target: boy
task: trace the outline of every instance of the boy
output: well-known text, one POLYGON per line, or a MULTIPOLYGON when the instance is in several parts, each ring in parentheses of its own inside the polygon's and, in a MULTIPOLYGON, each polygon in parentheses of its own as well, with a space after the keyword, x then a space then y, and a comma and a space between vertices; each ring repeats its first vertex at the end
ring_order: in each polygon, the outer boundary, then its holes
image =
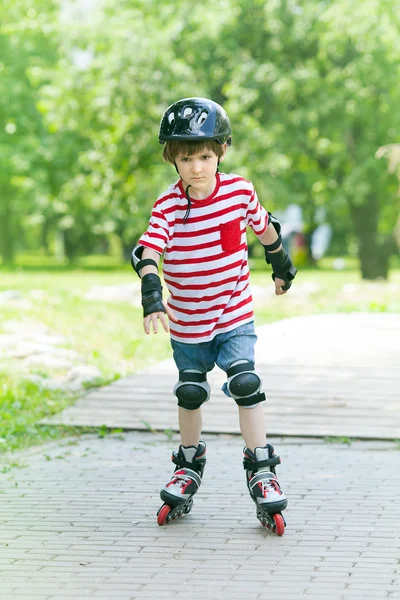
POLYGON ((280 225, 259 203, 252 183, 236 175, 219 173, 219 167, 231 142, 231 128, 228 116, 219 104, 204 98, 186 98, 176 102, 166 110, 160 123, 159 140, 164 146, 162 158, 175 166, 180 178, 159 197, 153 208, 148 228, 132 252, 132 265, 142 280, 142 303, 144 310, 144 327, 146 334, 158 330, 158 319, 170 336, 174 359, 179 372, 179 379, 173 391, 177 398, 181 444, 171 457, 176 466, 173 477, 159 493, 164 503, 158 514, 159 525, 190 511, 193 497, 200 485, 205 463, 206 444, 200 439, 202 426, 201 405, 209 399, 210 389, 206 375, 216 364, 228 374, 222 390, 238 404, 240 427, 245 443, 243 464, 246 471, 249 492, 257 507, 257 516, 262 524, 283 535, 284 519, 280 513, 287 506, 287 500, 280 487, 275 474, 275 466, 281 462, 265 439, 264 413, 260 402, 266 400, 254 364, 254 345, 256 340, 247 255, 246 226, 250 226, 264 247, 266 259, 272 266, 276 295, 286 294, 297 272, 281 244, 280 225), (166 303, 162 298, 162 287, 158 272, 159 259, 164 252, 163 274, 170 296, 166 303))

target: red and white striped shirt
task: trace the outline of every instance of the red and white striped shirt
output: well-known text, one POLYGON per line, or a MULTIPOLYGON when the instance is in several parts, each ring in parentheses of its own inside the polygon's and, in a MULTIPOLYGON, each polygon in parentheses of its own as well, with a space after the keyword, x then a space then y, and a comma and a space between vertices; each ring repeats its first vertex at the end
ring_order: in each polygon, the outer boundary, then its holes
POLYGON ((137 243, 161 254, 165 251, 163 265, 163 277, 170 293, 168 303, 179 320, 178 324, 170 321, 170 335, 175 340, 187 343, 196 343, 210 341, 218 334, 230 331, 241 325, 252 321, 254 317, 251 291, 249 284, 248 249, 245 227, 250 226, 256 235, 262 235, 268 227, 268 214, 259 202, 253 184, 237 175, 217 173, 215 190, 208 198, 200 200, 191 197, 191 210, 185 224, 184 219, 188 204, 181 180, 173 184, 158 199, 153 208, 148 228, 137 243))

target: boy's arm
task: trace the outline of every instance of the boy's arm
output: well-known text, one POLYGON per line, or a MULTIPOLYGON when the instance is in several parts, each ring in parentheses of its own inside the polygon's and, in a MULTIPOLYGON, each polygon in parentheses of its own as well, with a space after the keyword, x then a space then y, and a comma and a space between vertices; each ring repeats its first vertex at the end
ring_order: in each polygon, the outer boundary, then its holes
POLYGON ((149 264, 145 266, 144 265, 140 271, 140 277, 144 278, 143 277, 148 274, 152 273, 158 275, 158 267, 160 259, 160 254, 157 252, 146 247, 144 247, 141 260, 145 260, 148 259, 152 260, 156 262, 157 266, 149 264))
MULTIPOLYGON (((267 245, 271 245, 278 241, 278 234, 275 228, 270 226, 268 226, 266 230, 262 235, 258 236, 257 236, 260 241, 264 246, 267 245)), ((280 244, 277 250, 271 252, 276 252, 282 247, 282 243, 280 241, 280 244)))
POLYGON ((140 262, 136 262, 135 269, 142 281, 141 290, 144 319, 143 323, 146 334, 150 333, 150 322, 152 325, 154 333, 157 333, 157 325, 159 318, 166 332, 169 330, 167 322, 165 318, 165 312, 171 320, 176 322, 177 319, 173 312, 167 304, 162 298, 162 287, 160 278, 158 275, 158 266, 160 259, 160 254, 155 251, 145 247, 142 247, 140 262))
POLYGON ((294 267, 290 257, 283 247, 280 232, 281 227, 279 222, 269 213, 270 222, 265 232, 257 237, 264 246, 266 262, 272 265, 273 271, 273 277, 275 284, 275 291, 276 295, 283 295, 288 291, 292 284, 292 282, 297 273, 297 269, 294 267))

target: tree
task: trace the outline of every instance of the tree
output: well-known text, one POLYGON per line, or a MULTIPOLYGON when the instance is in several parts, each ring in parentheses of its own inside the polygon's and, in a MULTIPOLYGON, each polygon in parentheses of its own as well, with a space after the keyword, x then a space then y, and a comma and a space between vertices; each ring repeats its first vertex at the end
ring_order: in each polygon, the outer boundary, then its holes
POLYGON ((45 149, 44 139, 45 135, 41 116, 36 107, 37 97, 37 90, 31 82, 30 71, 38 70, 55 60, 56 50, 55 40, 56 34, 54 25, 56 6, 49 0, 23 0, 17 3, 5 0, 0 7, 0 68, 2 72, 2 93, 0 97, 0 113, 3 126, 0 130, 0 251, 4 263, 12 263, 17 243, 22 234, 24 219, 34 204, 35 200, 43 191, 44 174, 41 165, 41 158, 45 149))
POLYGON ((157 140, 158 123, 163 110, 179 96, 186 93, 188 85, 194 85, 195 77, 191 68, 171 50, 171 42, 183 22, 190 3, 184 2, 177 6, 160 4, 152 0, 148 2, 119 0, 119 2, 104 2, 99 12, 88 21, 82 20, 71 28, 62 45, 63 60, 59 64, 51 85, 43 89, 42 101, 46 114, 46 120, 58 134, 80 137, 80 146, 77 150, 78 159, 70 172, 70 178, 60 188, 59 199, 67 209, 66 245, 69 256, 83 250, 85 239, 93 246, 94 239, 116 234, 120 237, 127 254, 147 224, 151 207, 160 191, 170 180, 170 168, 162 164, 160 147, 157 140))
MULTIPOLYGON (((399 76, 400 50, 397 42, 400 32, 399 16, 390 0, 359 0, 350 4, 344 0, 332 2, 312 1, 300 4, 289 0, 231 0, 231 17, 223 26, 216 40, 202 37, 200 46, 207 40, 207 52, 199 54, 200 71, 206 74, 214 98, 222 99, 235 124, 234 137, 240 148, 234 158, 238 164, 247 163, 262 198, 271 206, 295 202, 302 205, 310 232, 315 225, 317 210, 323 205, 332 224, 351 223, 351 231, 357 242, 363 278, 386 277, 392 248, 390 242, 396 211, 394 177, 388 177, 383 165, 374 159, 376 148, 398 137, 400 126, 400 80, 399 76)), ((191 40, 185 34, 177 44, 188 53, 191 40)))
POLYGON ((41 224, 43 246, 62 236, 69 258, 107 245, 110 236, 119 236, 127 254, 146 225, 150 209, 160 190, 171 182, 171 166, 161 164, 161 149, 157 141, 158 122, 167 105, 184 96, 209 96, 225 106, 233 122, 233 145, 224 164, 230 169, 252 179, 265 206, 272 211, 292 203, 301 204, 310 235, 322 207, 340 239, 356 239, 363 277, 387 276, 393 228, 398 212, 396 197, 397 180, 375 156, 376 149, 398 140, 400 126, 399 17, 390 0, 356 0, 350 5, 344 0, 311 0, 305 4, 291 0, 222 0, 217 5, 210 0, 195 5, 188 0, 161 2, 154 0, 99 0, 88 13, 58 12, 58 4, 45 0, 23 0, 15 4, 8 1, 0 7, 2 52, 7 92, 0 100, 5 129, 0 132, 0 152, 2 156, 0 220, 2 251, 11 260, 16 240, 22 240, 25 216, 41 224))

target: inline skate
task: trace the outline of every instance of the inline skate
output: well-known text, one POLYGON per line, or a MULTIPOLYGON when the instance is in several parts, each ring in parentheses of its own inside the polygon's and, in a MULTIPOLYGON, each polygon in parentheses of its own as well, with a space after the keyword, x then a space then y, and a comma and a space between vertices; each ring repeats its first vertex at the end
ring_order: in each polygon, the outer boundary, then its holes
POLYGON ((280 457, 274 454, 274 449, 269 443, 264 447, 255 447, 254 453, 246 447, 244 449, 243 465, 246 472, 247 485, 252 499, 255 503, 257 508, 256 514, 261 524, 275 533, 279 536, 283 535, 286 524, 284 517, 281 513, 287 506, 287 499, 281 489, 276 476, 275 466, 281 463, 280 457))
POLYGON ((171 479, 160 491, 160 497, 164 503, 159 510, 157 514, 157 523, 161 526, 170 521, 190 512, 193 504, 193 495, 199 490, 206 461, 206 442, 200 441, 198 446, 187 446, 180 445, 178 451, 172 452, 172 461, 176 466, 175 471, 171 479))

